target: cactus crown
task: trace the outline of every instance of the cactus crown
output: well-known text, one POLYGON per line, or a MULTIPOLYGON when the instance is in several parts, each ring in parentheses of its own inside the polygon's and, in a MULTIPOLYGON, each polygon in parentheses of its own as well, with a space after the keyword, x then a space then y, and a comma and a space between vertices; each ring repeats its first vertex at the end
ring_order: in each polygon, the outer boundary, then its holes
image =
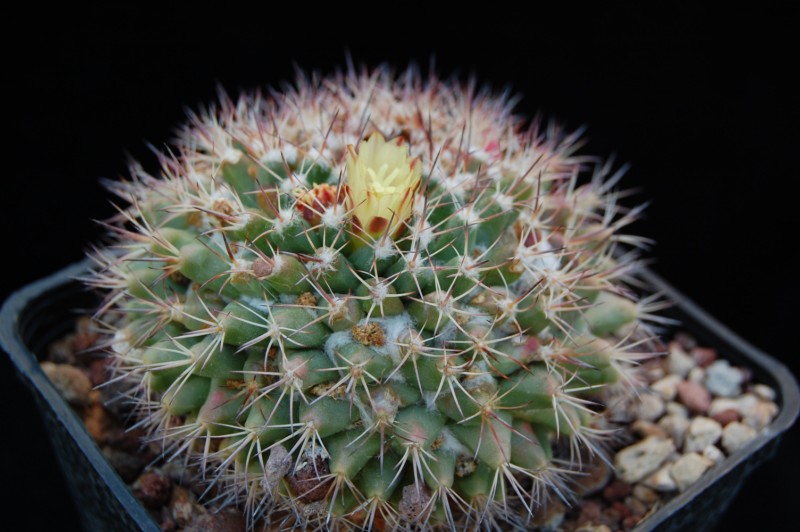
POLYGON ((170 455, 199 465, 217 502, 243 505, 251 526, 304 527, 464 527, 527 524, 550 496, 569 499, 571 478, 587 455, 600 454, 609 431, 602 417, 605 401, 627 391, 636 361, 647 354, 654 301, 636 299, 631 289, 635 256, 617 253, 617 243, 642 244, 642 240, 618 232, 638 214, 620 207, 613 187, 621 174, 576 153, 578 137, 537 121, 525 128, 506 98, 407 72, 399 76, 380 70, 315 80, 301 79, 286 92, 227 99, 188 120, 171 152, 161 155, 158 178, 134 166, 131 179, 110 186, 128 204, 109 225, 117 250, 95 251, 96 268, 88 282, 108 292, 98 318, 114 332, 109 345, 120 380, 126 382, 140 422, 170 455))

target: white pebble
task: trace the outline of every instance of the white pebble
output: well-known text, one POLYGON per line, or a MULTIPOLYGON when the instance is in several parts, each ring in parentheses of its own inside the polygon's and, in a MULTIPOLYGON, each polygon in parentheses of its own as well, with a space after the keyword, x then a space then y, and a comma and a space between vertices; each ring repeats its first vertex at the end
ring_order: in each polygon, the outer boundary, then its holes
POLYGON ((774 389, 766 385, 762 384, 755 384, 752 389, 756 396, 767 401, 775 401, 776 397, 776 393, 774 389))
POLYGON ((659 422, 659 426, 666 431, 675 442, 683 442, 690 423, 688 419, 685 415, 674 414, 670 414, 661 418, 659 422))
POLYGON ((683 380, 679 375, 671 374, 659 380, 651 385, 650 389, 656 393, 665 400, 672 401, 675 397, 677 393, 677 385, 683 380))
POLYGON ((724 454, 717 446, 713 445, 708 445, 703 451, 703 456, 717 464, 721 463, 725 458, 724 454))
POLYGON ((655 421, 663 415, 665 410, 665 406, 663 400, 655 394, 648 394, 650 393, 641 395, 640 400, 637 406, 637 419, 648 421, 655 421))
POLYGON ((676 342, 672 342, 669 346, 668 365, 670 373, 685 378, 693 368, 697 366, 697 364, 693 357, 686 353, 676 342))
POLYGON ((704 368, 700 367, 694 367, 689 373, 686 379, 687 381, 699 384, 703 384, 706 374, 704 368))
POLYGON ((727 360, 717 360, 706 369, 706 386, 711 393, 717 396, 724 397, 735 397, 741 394, 741 384, 744 380, 742 372, 737 368, 731 366, 727 360))
POLYGON ((671 464, 666 464, 657 471, 646 478, 643 482, 644 485, 658 492, 670 492, 676 490, 677 486, 674 480, 670 474, 670 470, 671 464))
POLYGON ((626 482, 633 483, 641 480, 657 470, 661 465, 675 450, 675 446, 672 440, 660 438, 655 436, 651 436, 638 443, 625 448, 618 452, 615 458, 615 467, 618 478, 626 482))
POLYGON ((761 401, 755 395, 748 393, 742 395, 737 399, 738 405, 738 410, 742 415, 744 417, 749 416, 761 401))
POLYGON ((688 419, 688 410, 685 406, 680 403, 672 401, 674 402, 669 402, 666 406, 666 413, 672 415, 677 415, 688 419))
POLYGON ((774 402, 760 401, 750 409, 741 422, 747 425, 759 432, 769 425, 778 412, 778 407, 774 402))
POLYGON ((703 475, 710 467, 714 465, 713 461, 696 453, 692 452, 684 455, 676 462, 671 466, 669 471, 679 491, 685 491, 703 475))
POLYGON ((710 418, 700 416, 693 419, 690 424, 685 438, 684 451, 689 453, 696 452, 702 452, 707 446, 715 444, 719 439, 722 433, 722 426, 716 421, 710 418))
POLYGON ((722 438, 722 446, 728 454, 732 454, 745 446, 756 437, 757 433, 752 427, 739 422, 731 422, 723 429, 722 438))

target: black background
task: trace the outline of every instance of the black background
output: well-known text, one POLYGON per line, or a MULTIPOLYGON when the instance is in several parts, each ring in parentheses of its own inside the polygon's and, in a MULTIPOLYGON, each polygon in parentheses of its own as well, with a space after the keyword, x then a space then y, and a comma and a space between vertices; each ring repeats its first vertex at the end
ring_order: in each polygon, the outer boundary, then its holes
MULTIPOLYGON (((175 7, 148 12, 119 8, 103 12, 32 13, 6 19, 6 29, 21 29, 21 37, 5 32, 3 47, 3 99, 2 184, 0 200, 4 272, 1 295, 81 258, 88 244, 98 239, 102 231, 89 219, 102 219, 113 212, 97 179, 125 174, 128 154, 155 170, 146 141, 159 146, 168 141, 185 110, 214 100, 218 83, 234 95, 239 89, 276 84, 294 78, 294 65, 326 73, 344 64, 348 49, 356 63, 406 66, 412 60, 425 67, 434 59, 439 74, 475 75, 480 82, 524 96, 517 110, 528 117, 540 111, 573 127, 589 125, 586 153, 609 156, 633 166, 622 184, 642 189, 634 201, 653 201, 635 232, 656 239, 654 269, 745 338, 788 364, 797 373, 800 357, 796 345, 797 260, 794 254, 797 238, 797 84, 789 81, 797 67, 797 29, 788 13, 763 9, 733 12, 700 7, 648 6, 586 12, 576 6, 555 14, 536 7, 526 16, 502 5, 485 5, 438 17, 408 5, 376 4, 362 11, 349 4, 322 15, 305 5, 290 15, 217 6, 191 16, 175 7)), ((3 399, 5 507, 32 529, 75 527, 76 519, 38 419, 5 358, 0 367, 3 399)), ((798 434, 791 432, 777 458, 752 476, 720 528, 731 530, 753 525, 772 530, 790 521, 796 499, 798 434)))

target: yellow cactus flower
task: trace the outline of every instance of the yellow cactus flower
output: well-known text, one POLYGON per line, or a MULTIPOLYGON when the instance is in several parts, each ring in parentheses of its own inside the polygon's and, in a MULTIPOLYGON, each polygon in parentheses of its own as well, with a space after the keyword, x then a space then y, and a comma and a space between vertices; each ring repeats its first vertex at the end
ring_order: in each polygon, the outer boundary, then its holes
POLYGON ((355 233, 365 233, 375 239, 387 234, 393 237, 398 235, 403 228, 403 224, 411 214, 414 196, 419 186, 421 177, 421 163, 419 159, 411 157, 407 148, 400 137, 388 141, 379 133, 374 133, 367 140, 362 141, 357 153, 353 145, 349 145, 346 161, 347 175, 347 204, 352 213, 352 225, 355 233))

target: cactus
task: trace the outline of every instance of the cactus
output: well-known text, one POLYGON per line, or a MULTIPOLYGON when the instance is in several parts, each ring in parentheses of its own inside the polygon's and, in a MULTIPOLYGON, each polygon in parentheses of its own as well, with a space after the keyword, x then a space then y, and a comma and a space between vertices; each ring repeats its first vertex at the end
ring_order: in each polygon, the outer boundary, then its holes
POLYGON ((552 496, 570 502, 573 482, 589 456, 601 456, 612 429, 602 416, 608 401, 632 392, 637 362, 651 353, 657 298, 636 299, 636 254, 619 252, 619 243, 641 247, 646 241, 620 232, 640 211, 620 207, 614 187, 622 173, 576 153, 580 136, 537 121, 526 127, 512 112, 510 100, 467 86, 380 69, 373 72, 347 72, 323 80, 302 78, 284 93, 243 95, 236 102, 223 95, 217 105, 190 117, 171 150, 160 155, 159 177, 133 166, 131 178, 108 185, 125 203, 107 225, 114 245, 93 252, 96 265, 87 282, 106 293, 97 317, 109 331, 114 370, 149 437, 163 445, 164 455, 199 467, 215 502, 243 506, 250 526, 358 528, 527 526, 552 496))

